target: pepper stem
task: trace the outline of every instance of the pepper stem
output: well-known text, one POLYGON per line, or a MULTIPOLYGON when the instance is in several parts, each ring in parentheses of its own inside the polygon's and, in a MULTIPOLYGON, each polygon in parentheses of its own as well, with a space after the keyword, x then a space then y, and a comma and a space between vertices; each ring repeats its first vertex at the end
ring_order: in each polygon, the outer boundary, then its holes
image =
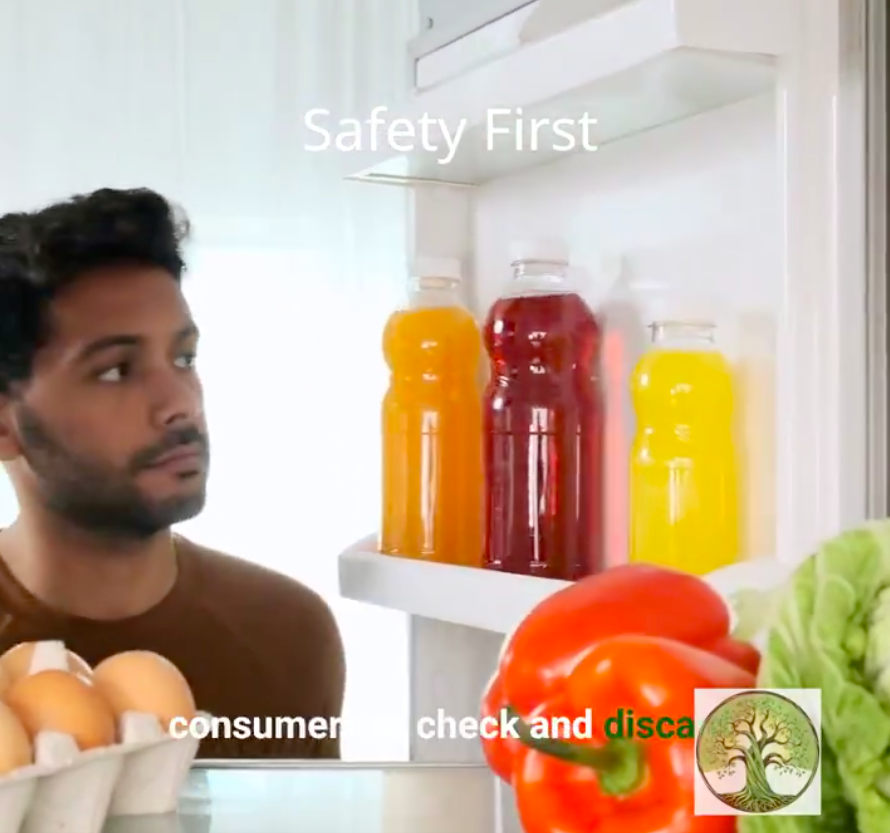
POLYGON ((543 754, 558 758, 567 763, 592 768, 598 773, 600 790, 611 796, 625 796, 636 790, 644 780, 646 770, 643 750, 640 744, 623 739, 610 739, 604 746, 596 747, 578 744, 560 738, 536 737, 529 725, 510 705, 505 710, 513 722, 521 743, 543 754))

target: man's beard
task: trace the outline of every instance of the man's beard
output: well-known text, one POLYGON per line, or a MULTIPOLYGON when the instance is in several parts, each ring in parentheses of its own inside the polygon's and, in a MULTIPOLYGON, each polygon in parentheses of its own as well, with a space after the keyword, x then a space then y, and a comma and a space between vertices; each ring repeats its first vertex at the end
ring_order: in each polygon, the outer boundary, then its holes
POLYGON ((44 506, 73 525, 93 534, 112 539, 139 540, 147 539, 177 523, 193 518, 203 510, 206 494, 206 478, 209 450, 206 437, 195 428, 181 429, 170 434, 162 445, 139 452, 124 471, 104 466, 71 452, 56 440, 40 418, 29 409, 20 406, 18 422, 24 457, 31 469, 44 506), (187 443, 194 443, 200 446, 202 457, 201 485, 190 494, 157 501, 148 500, 138 489, 133 478, 162 453, 187 443))

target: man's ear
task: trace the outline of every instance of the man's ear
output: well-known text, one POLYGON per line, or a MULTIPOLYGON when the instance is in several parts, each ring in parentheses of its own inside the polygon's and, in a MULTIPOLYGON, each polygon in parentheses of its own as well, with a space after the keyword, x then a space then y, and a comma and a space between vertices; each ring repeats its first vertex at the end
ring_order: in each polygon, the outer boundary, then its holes
POLYGON ((0 394, 0 462, 12 462, 21 455, 21 450, 13 416, 13 401, 11 396, 6 394, 0 394))

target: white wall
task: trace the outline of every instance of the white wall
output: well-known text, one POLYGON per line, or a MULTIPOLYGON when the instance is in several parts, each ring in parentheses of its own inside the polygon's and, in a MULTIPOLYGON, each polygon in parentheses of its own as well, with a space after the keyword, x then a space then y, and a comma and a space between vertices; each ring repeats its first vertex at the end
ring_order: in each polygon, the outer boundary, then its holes
POLYGON ((780 296, 782 261, 781 185, 773 99, 769 96, 708 114, 538 169, 493 183, 477 193, 474 305, 483 313, 509 277, 509 242, 518 236, 561 235, 572 247, 574 264, 587 273, 587 296, 591 304, 599 307, 610 288, 607 279, 592 274, 602 254, 622 254, 636 277, 670 281, 685 291, 718 294, 729 314, 720 320, 724 348, 738 363, 740 441, 746 517, 744 551, 750 555, 772 555, 775 547, 774 379, 774 332, 780 296))

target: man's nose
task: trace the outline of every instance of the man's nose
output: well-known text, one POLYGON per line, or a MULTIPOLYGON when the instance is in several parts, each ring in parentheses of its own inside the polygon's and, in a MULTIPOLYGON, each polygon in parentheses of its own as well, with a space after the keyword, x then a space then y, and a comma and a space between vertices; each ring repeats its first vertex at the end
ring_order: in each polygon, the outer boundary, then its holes
POLYGON ((153 381, 152 402, 153 420, 157 427, 164 428, 183 423, 192 423, 203 415, 203 405, 200 387, 193 377, 185 377, 179 373, 162 373, 153 381))

